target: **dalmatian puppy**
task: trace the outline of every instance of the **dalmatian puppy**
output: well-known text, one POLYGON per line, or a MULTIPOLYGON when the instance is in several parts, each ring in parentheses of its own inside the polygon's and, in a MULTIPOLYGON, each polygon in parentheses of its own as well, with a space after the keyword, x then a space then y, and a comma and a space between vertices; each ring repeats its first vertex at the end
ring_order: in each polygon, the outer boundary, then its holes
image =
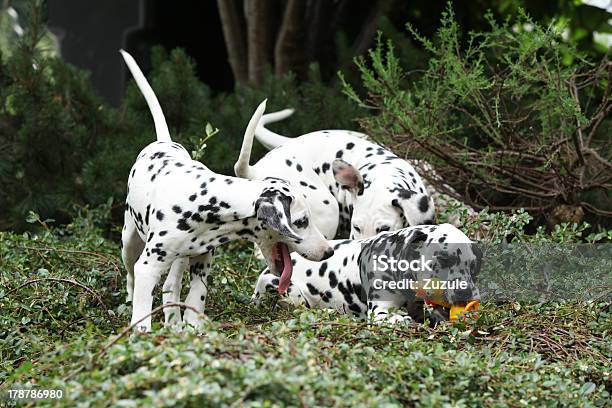
MULTIPOLYGON (((351 314, 359 318, 394 323, 409 322, 412 318, 392 311, 405 307, 414 308, 422 299, 434 306, 433 317, 435 321, 448 319, 450 309, 454 306, 461 307, 471 302, 479 302, 480 295, 474 281, 480 269, 482 254, 478 247, 462 232, 450 224, 409 227, 393 232, 384 232, 367 239, 334 241, 334 256, 323 262, 313 262, 296 255, 291 257, 294 265, 291 283, 285 295, 289 303, 295 305, 303 304, 310 308, 335 309, 342 313, 351 314), (391 258, 398 260, 425 262, 431 270, 402 272, 400 268, 389 268, 391 258), (403 278, 411 279, 415 283, 414 287, 405 290, 381 288, 382 281, 399 281, 403 278)), ((267 269, 260 274, 252 299, 258 303, 264 293, 277 288, 280 280, 267 269)))
POLYGON ((421 178, 410 164, 386 149, 367 140, 364 134, 342 130, 325 130, 306 134, 296 138, 288 138, 269 131, 263 125, 283 119, 291 114, 293 110, 286 110, 264 115, 255 133, 256 138, 267 148, 272 150, 254 165, 249 165, 252 142, 246 134, 239 158, 234 168, 237 176, 257 181, 270 176, 283 178, 300 187, 313 213, 313 220, 326 237, 333 237, 340 229, 340 236, 349 231, 351 240, 369 237, 383 231, 393 231, 409 226, 433 223, 435 210, 433 202, 427 193, 421 178))
MULTIPOLYGON (((133 301, 132 324, 138 323, 137 329, 149 332, 151 327, 152 292, 162 275, 171 270, 164 287, 164 302, 179 300, 181 271, 188 261, 191 274, 191 284, 186 303, 199 312, 203 311, 207 290, 205 281, 211 264, 214 248, 235 239, 247 239, 258 244, 272 273, 279 277, 279 291, 285 291, 290 282, 292 267, 289 253, 294 250, 309 260, 325 260, 334 253, 328 242, 310 220, 311 215, 305 199, 289 182, 272 177, 255 181, 216 174, 200 163, 191 159, 188 153, 180 144, 172 142, 162 110, 153 91, 133 58, 122 49, 121 53, 151 111, 158 139, 142 150, 132 168, 129 176, 124 226, 122 233, 122 258, 127 270, 128 301, 133 301)), ((265 109, 265 101, 257 109, 245 131, 252 134, 265 109)), ((184 320, 195 326, 199 325, 198 314, 187 309, 184 320)))

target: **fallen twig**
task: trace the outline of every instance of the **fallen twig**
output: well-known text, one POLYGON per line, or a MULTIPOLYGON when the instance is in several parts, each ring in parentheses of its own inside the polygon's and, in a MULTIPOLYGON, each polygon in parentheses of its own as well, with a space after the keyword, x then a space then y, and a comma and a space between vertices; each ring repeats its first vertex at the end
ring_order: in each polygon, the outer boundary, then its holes
POLYGON ((96 359, 104 354, 109 348, 115 344, 128 333, 137 325, 149 317, 153 316, 153 315, 167 307, 182 307, 193 311, 199 314, 202 314, 197 309, 191 306, 184 303, 167 303, 159 306, 155 308, 149 313, 143 317, 126 328, 110 342, 98 352, 95 356, 96 359))
POLYGON ((106 305, 98 294, 90 288, 83 284, 74 280, 62 278, 54 278, 39 278, 30 280, 19 286, 8 291, 4 296, 5 299, 7 297, 11 294, 29 285, 40 282, 46 281, 71 284, 71 285, 79 287, 83 289, 87 292, 94 296, 106 314, 114 319, 116 317, 110 313, 106 305))

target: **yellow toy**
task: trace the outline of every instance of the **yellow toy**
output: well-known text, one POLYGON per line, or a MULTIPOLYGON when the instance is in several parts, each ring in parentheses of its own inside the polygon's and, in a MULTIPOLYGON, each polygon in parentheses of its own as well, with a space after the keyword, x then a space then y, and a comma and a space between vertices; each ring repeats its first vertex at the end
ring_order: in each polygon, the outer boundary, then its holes
POLYGON ((480 302, 475 300, 469 302, 464 306, 454 305, 450 307, 450 321, 456 321, 461 316, 468 312, 474 312, 478 310, 480 302))
MULTIPOLYGON (((418 281, 417 286, 414 290, 417 296, 425 300, 425 303, 434 306, 441 306, 447 309, 450 309, 449 316, 450 321, 456 321, 467 312, 476 312, 480 306, 480 302, 477 300, 473 300, 464 305, 452 305, 446 302, 444 299, 442 290, 437 289, 426 291, 422 289, 424 285, 418 281)), ((429 281, 435 281, 440 279, 433 278, 429 281)), ((440 286, 433 285, 433 287, 438 287, 440 286)))

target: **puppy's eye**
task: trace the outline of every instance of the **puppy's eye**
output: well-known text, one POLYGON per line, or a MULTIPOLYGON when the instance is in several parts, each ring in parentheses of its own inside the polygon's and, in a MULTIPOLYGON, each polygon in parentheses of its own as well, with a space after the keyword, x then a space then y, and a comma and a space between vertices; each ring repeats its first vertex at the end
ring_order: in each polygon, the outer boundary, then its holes
POLYGON ((377 227, 377 232, 382 232, 391 230, 390 229, 390 227, 388 226, 382 226, 378 228, 377 227))
POLYGON ((293 226, 294 225, 298 228, 306 228, 309 224, 308 218, 305 216, 293 222, 293 226))
POLYGON ((354 231, 361 232, 361 230, 358 226, 354 225, 353 224, 353 228, 356 230, 354 231))

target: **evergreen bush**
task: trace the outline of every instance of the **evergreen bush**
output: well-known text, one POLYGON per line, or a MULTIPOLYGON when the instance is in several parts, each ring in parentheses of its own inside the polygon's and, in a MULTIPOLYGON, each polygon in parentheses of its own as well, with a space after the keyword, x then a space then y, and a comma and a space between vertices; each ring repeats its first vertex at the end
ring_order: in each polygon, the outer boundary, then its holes
POLYGON ((18 225, 23 221, 29 209, 60 220, 66 220, 66 210, 75 202, 83 202, 87 194, 81 171, 84 160, 96 154, 103 145, 101 141, 105 139, 114 126, 100 100, 94 93, 86 73, 56 59, 41 56, 31 43, 23 42, 4 63, 0 64, 0 191, 0 205, 2 212, 0 219, 0 228, 18 225))
MULTIPOLYGON (((43 55, 36 47, 37 41, 25 38, 9 57, 0 63, 0 204, 0 229, 25 227, 26 214, 31 210, 61 223, 68 222, 74 205, 105 203, 110 198, 114 198, 116 219, 122 215, 120 209, 130 168, 140 150, 155 139, 154 124, 145 101, 132 80, 127 87, 125 99, 119 109, 107 106, 96 96, 86 73, 56 58, 43 55)), ((238 156, 246 126, 256 107, 264 99, 268 99, 268 112, 289 107, 296 108, 295 117, 274 126, 279 132, 293 136, 323 128, 356 128, 352 118, 365 113, 351 103, 335 88, 322 83, 317 66, 311 66, 308 82, 298 83, 293 75, 274 76, 269 71, 261 88, 241 84, 233 93, 213 95, 207 86, 197 79, 194 63, 183 50, 177 49, 167 53, 159 46, 152 51, 152 70, 147 76, 163 108, 173 139, 182 144, 190 151, 196 151, 205 165, 217 172, 233 175, 233 165, 238 156), (201 142, 214 132, 211 125, 220 131, 208 140, 203 152, 201 142)), ((265 154, 265 148, 255 143, 253 161, 265 154)))
POLYGON ((536 216, 551 215, 557 222, 579 222, 584 211, 599 216, 612 215, 609 193, 612 182, 611 152, 609 141, 611 103, 610 98, 612 65, 606 57, 597 62, 584 59, 570 43, 563 40, 560 31, 553 25, 541 27, 523 13, 515 20, 500 25, 488 14, 490 30, 471 34, 463 39, 450 4, 441 20, 441 25, 434 40, 421 36, 409 26, 409 30, 428 52, 430 59, 426 70, 408 76, 397 57, 392 43, 380 40, 367 59, 356 58, 366 96, 362 96, 345 82, 344 92, 360 105, 374 110, 378 114, 361 120, 362 126, 377 139, 387 144, 402 156, 429 161, 440 178, 424 174, 437 188, 479 209, 487 207, 494 210, 526 208, 536 216))

